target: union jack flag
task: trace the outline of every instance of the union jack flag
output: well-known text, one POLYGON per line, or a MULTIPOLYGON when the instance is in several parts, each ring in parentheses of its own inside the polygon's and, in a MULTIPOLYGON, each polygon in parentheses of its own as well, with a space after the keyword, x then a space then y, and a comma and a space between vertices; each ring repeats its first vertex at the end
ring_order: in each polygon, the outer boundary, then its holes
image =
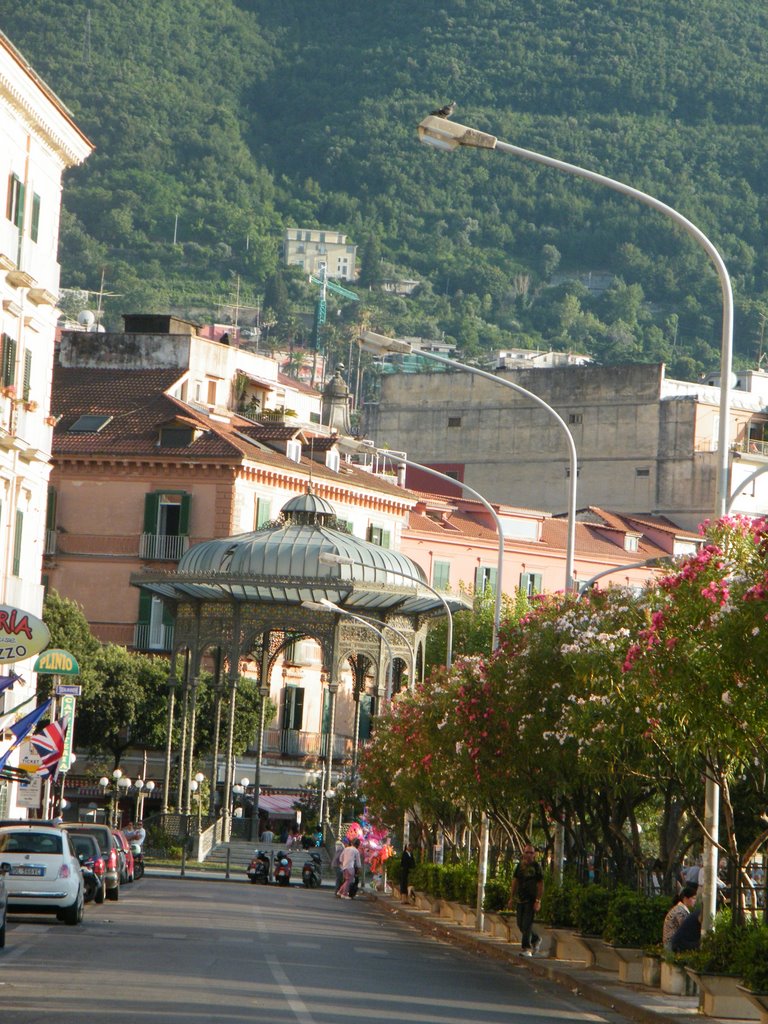
POLYGON ((41 756, 42 760, 41 766, 36 773, 51 778, 54 782, 58 777, 60 764, 63 756, 68 723, 67 719, 60 719, 51 723, 38 733, 31 737, 31 742, 41 756))

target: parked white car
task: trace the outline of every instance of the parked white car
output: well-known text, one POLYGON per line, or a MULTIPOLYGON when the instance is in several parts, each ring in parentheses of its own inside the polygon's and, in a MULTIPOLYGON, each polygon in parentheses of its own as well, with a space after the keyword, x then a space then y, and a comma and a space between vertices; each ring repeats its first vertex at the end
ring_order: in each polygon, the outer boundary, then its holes
POLYGON ((67 833, 55 827, 21 823, 15 826, 0 828, 0 865, 4 867, 8 901, 8 912, 13 913, 53 913, 67 925, 78 925, 83 917, 84 889, 81 869, 67 833))

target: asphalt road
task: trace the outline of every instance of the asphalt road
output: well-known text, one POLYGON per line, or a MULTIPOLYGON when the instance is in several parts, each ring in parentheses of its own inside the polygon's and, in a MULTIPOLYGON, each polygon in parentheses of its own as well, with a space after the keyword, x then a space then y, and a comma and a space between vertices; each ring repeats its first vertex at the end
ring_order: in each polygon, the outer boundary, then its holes
POLYGON ((148 877, 122 890, 119 904, 88 905, 83 925, 71 928, 45 917, 11 917, 5 950, 0 950, 0 1024, 279 1024, 337 1024, 386 1021, 401 1024, 515 1024, 519 1022, 616 1022, 615 1015, 592 1008, 555 985, 535 979, 523 968, 506 968, 425 936, 378 910, 370 900, 337 901, 330 888, 311 891, 298 886, 282 889, 231 882, 148 877))

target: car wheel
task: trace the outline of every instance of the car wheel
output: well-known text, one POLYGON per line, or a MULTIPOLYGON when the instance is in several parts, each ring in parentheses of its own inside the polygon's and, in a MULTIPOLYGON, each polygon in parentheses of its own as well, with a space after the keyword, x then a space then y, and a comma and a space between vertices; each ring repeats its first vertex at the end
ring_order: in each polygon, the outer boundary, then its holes
POLYGON ((0 949, 5 947, 6 935, 7 915, 4 915, 3 919, 2 926, 0 926, 0 949))
POLYGON ((95 896, 94 901, 97 904, 103 904, 105 897, 105 889, 103 883, 98 889, 95 896))
POLYGON ((116 886, 111 889, 107 890, 107 899, 114 902, 118 901, 119 897, 119 886, 116 886))
POLYGON ((81 893, 72 905, 66 908, 62 911, 61 918, 67 926, 75 926, 82 922, 83 916, 83 898, 81 893))

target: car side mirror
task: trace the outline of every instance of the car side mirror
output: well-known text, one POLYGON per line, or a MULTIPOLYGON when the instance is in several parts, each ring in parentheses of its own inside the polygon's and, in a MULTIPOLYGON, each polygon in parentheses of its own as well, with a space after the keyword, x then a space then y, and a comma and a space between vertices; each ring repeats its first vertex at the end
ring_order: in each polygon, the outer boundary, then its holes
POLYGON ((10 863, 6 862, 2 862, 0 865, 0 875, 5 875, 10 871, 11 867, 10 863))

